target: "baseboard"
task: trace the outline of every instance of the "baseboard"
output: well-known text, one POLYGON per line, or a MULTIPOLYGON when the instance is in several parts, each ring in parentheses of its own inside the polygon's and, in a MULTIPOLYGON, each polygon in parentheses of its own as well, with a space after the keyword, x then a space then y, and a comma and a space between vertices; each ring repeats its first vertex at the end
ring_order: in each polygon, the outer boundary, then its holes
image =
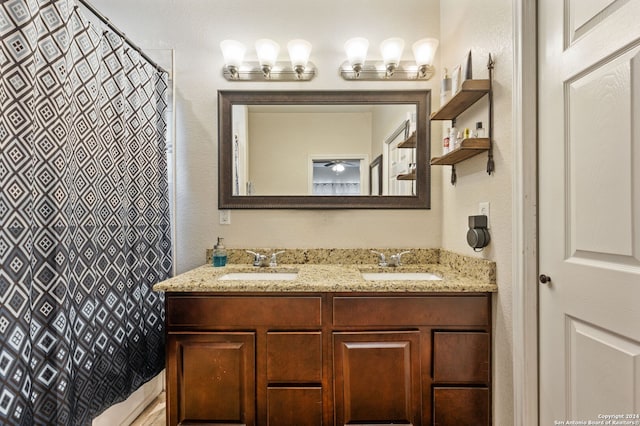
POLYGON ((115 425, 126 426, 130 425, 159 394, 164 390, 165 378, 164 369, 161 373, 142 386, 132 394, 131 394, 127 400, 112 406, 106 410, 99 416, 93 420, 92 426, 111 426, 115 425))

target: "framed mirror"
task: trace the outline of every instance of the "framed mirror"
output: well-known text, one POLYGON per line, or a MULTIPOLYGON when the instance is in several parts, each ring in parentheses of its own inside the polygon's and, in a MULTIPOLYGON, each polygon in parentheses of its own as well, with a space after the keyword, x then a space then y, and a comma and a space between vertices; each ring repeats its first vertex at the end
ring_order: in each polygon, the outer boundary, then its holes
POLYGON ((219 130, 219 209, 334 209, 355 208, 430 209, 430 168, 428 157, 430 151, 429 90, 404 91, 218 91, 219 130))

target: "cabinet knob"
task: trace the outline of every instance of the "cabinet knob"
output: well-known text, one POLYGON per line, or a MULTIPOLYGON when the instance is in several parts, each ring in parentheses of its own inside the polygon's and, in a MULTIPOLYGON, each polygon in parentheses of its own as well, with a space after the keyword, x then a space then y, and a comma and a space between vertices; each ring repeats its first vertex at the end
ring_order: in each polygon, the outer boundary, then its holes
POLYGON ((551 277, 544 274, 541 274, 539 277, 539 279, 540 283, 545 284, 551 282, 551 277))

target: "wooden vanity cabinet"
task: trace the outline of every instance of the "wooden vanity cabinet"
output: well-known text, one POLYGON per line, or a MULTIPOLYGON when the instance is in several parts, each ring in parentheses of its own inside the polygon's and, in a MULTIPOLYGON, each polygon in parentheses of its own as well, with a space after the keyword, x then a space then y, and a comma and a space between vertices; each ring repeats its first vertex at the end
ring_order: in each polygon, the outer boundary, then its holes
POLYGON ((255 334, 250 332, 244 333, 213 333, 194 334, 169 334, 167 341, 168 354, 167 373, 172 379, 173 383, 168 390, 169 394, 167 411, 172 413, 170 424, 190 424, 206 422, 214 420, 224 420, 228 424, 255 424, 255 334))
POLYGON ((166 293, 167 338, 167 424, 317 425, 381 424, 432 425, 491 425, 491 298, 489 293, 424 294, 370 293, 276 294, 170 293, 166 293))

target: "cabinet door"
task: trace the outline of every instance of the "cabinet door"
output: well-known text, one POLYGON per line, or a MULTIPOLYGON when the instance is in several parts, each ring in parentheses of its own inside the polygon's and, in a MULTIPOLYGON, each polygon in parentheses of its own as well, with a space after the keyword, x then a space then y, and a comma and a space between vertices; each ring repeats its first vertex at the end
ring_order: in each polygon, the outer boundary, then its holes
POLYGON ((419 331, 400 332, 334 333, 335 416, 337 425, 356 424, 407 424, 416 425, 421 424, 421 388, 420 384, 419 331))
POLYGON ((206 333, 189 335, 173 334, 168 335, 167 371, 169 399, 168 416, 171 425, 198 423, 217 423, 246 425, 255 423, 255 333, 241 333, 206 333))

